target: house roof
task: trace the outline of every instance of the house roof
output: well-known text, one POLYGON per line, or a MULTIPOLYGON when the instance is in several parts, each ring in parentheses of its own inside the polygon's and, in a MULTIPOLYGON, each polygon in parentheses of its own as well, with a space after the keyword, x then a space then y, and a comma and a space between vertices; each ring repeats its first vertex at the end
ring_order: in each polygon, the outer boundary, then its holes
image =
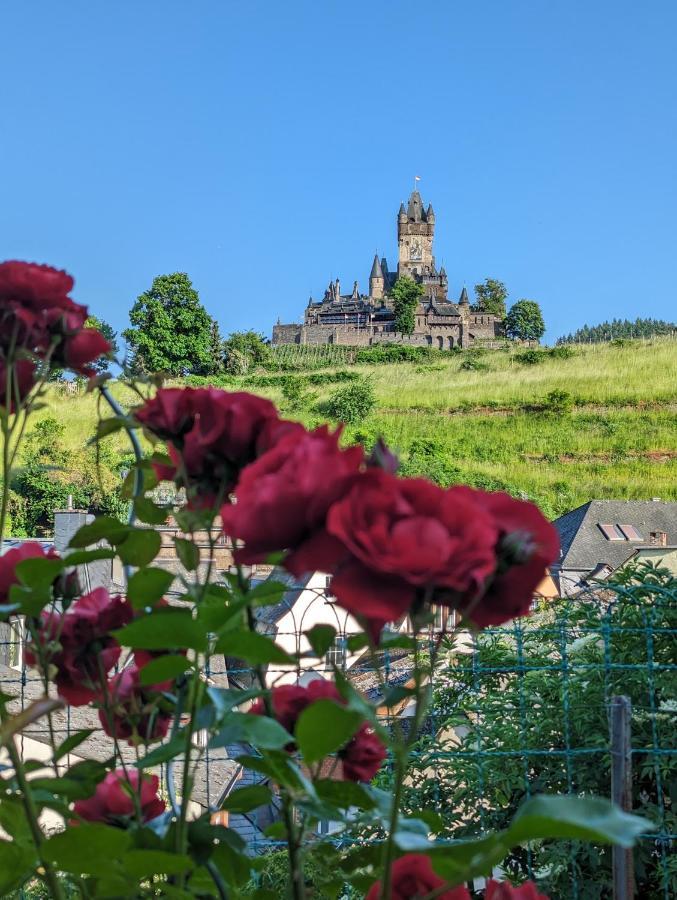
POLYGON ((300 578, 295 577, 280 567, 276 567, 270 574, 266 580, 279 582, 285 585, 286 590, 280 601, 276 605, 255 607, 254 612, 257 624, 263 631, 268 626, 276 625, 295 604, 310 581, 312 574, 307 574, 300 578))
POLYGON ((607 563, 614 571, 628 560, 639 548, 650 544, 650 532, 665 532, 668 536, 667 544, 677 543, 677 503, 658 501, 635 501, 593 500, 560 517, 553 523, 559 532, 561 547, 560 565, 562 569, 591 570, 600 563, 607 563), (609 540, 600 525, 633 526, 641 538, 632 540, 609 540))

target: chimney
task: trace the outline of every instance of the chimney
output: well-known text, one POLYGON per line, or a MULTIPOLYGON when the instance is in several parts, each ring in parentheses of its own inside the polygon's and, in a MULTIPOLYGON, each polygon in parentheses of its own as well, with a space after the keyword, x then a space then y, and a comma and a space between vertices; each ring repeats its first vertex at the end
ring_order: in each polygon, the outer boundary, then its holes
POLYGON ((62 554, 67 548, 71 538, 80 527, 88 523, 92 518, 87 510, 79 510, 73 508, 72 496, 69 496, 68 501, 67 508, 62 510, 56 510, 54 513, 54 546, 57 551, 62 554))
POLYGON ((664 547, 667 546, 668 538, 668 534, 663 531, 651 531, 649 537, 649 544, 653 546, 660 546, 664 547))

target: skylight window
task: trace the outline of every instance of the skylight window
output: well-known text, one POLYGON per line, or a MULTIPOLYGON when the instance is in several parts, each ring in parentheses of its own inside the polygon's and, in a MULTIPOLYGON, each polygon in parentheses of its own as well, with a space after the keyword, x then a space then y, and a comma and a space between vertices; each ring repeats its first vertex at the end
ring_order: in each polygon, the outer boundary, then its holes
POLYGON ((619 527, 619 526, 612 524, 606 524, 598 523, 598 526, 608 541, 623 541, 627 539, 619 527))
POLYGON ((631 541, 643 541, 644 539, 642 535, 637 528, 632 525, 622 524, 618 526, 625 537, 626 540, 631 541))

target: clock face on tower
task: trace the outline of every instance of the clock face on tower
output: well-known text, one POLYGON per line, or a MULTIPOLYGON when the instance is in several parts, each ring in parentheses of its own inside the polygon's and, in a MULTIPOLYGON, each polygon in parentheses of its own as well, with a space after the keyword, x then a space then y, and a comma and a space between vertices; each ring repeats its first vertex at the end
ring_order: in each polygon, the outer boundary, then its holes
POLYGON ((410 261, 418 261, 422 260, 422 249, 420 239, 416 239, 412 241, 410 248, 410 261))

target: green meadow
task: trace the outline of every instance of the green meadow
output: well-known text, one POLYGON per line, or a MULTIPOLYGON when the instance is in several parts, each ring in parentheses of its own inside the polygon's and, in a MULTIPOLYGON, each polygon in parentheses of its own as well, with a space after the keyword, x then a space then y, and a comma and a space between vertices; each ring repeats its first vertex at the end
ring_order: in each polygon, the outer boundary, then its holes
MULTIPOLYGON (((340 353, 329 366, 313 367, 277 379, 296 378, 304 381, 315 371, 324 373, 330 384, 308 385, 302 409, 287 409, 280 384, 263 388, 255 383, 258 376, 230 379, 227 388, 252 390, 276 401, 284 413, 314 425, 325 419, 320 411, 323 402, 344 384, 331 382, 333 372, 347 370, 371 381, 377 404, 367 419, 347 426, 346 438, 370 444, 381 434, 399 454, 406 473, 428 475, 443 483, 465 482, 490 489, 506 489, 539 502, 546 514, 554 517, 592 498, 677 499, 677 343, 668 339, 630 342, 622 346, 607 345, 576 346, 570 358, 547 357, 533 366, 518 362, 519 351, 494 351, 472 354, 484 368, 474 371, 462 367, 471 353, 441 354, 423 362, 353 365, 340 353)), ((70 395, 52 387, 40 417, 51 416, 65 426, 63 438, 76 458, 95 428, 98 400, 91 394, 70 395)), ((124 406, 133 402, 134 394, 126 387, 117 383, 113 390, 124 406)), ((126 451, 120 434, 105 439, 116 454, 126 451)))

